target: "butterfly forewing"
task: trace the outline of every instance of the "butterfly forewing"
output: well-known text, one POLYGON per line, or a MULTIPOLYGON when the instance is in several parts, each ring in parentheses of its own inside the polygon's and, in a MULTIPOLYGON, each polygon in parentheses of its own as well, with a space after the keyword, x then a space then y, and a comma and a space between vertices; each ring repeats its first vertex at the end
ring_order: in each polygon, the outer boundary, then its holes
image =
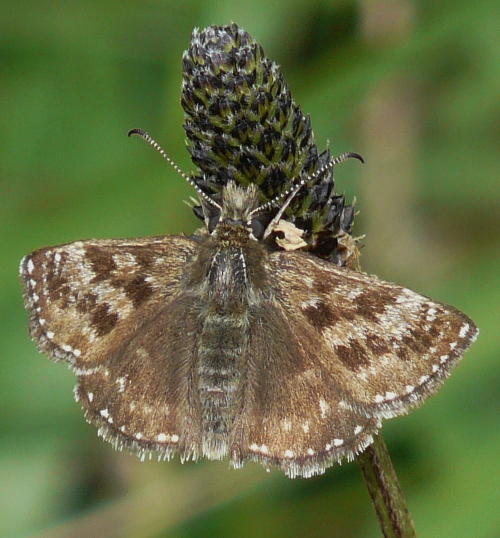
POLYGON ((343 400, 346 406, 374 417, 389 417, 404 413, 436 391, 440 384, 476 337, 478 329, 467 316, 452 307, 431 300, 408 289, 381 280, 377 277, 336 267, 317 258, 296 252, 276 254, 271 258, 279 292, 288 308, 289 324, 295 334, 304 334, 311 330, 315 333, 317 368, 338 382, 344 393, 343 400))

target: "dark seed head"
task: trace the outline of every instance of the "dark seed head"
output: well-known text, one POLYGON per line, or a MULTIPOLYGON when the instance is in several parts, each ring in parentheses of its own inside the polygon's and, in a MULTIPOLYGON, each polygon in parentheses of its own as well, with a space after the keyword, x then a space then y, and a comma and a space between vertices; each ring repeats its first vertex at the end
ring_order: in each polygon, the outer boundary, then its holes
MULTIPOLYGON (((310 176, 333 160, 328 150, 320 154, 316 146, 310 120, 292 99, 290 90, 277 65, 265 56, 263 48, 234 23, 227 26, 211 26, 203 30, 194 30, 189 49, 183 54, 183 81, 181 102, 185 112, 185 127, 188 149, 200 173, 194 180, 209 195, 220 193, 223 186, 232 180, 245 187, 251 183, 258 184, 261 204, 270 201, 304 177, 310 176)), ((344 196, 335 196, 333 172, 332 167, 310 180, 299 192, 285 212, 284 217, 305 232, 304 239, 310 252, 344 266, 347 258, 338 250, 337 236, 341 233, 350 233, 354 216, 351 205, 346 206, 344 196)))

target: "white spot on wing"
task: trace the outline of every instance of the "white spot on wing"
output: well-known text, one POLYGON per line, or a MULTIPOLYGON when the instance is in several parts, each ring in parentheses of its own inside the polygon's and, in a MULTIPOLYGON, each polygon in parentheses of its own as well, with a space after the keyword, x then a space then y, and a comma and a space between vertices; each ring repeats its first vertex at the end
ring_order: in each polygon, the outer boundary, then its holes
POLYGON ((354 434, 357 435, 363 430, 363 427, 359 425, 357 425, 354 430, 354 434))
POLYGON ((165 433, 161 433, 157 435, 157 441, 162 442, 168 441, 167 440, 167 435, 165 433))
POLYGON ((179 436, 175 434, 171 436, 171 441, 175 443, 179 441, 179 436))
POLYGON ((328 411, 329 411, 330 407, 327 403, 323 398, 320 398, 319 401, 319 405, 321 413, 321 417, 324 418, 325 418, 328 411))
POLYGON ((335 439, 333 440, 334 446, 339 447, 343 445, 344 444, 344 440, 342 439, 335 439))
POLYGON ((426 320, 430 322, 432 322, 436 319, 436 315, 437 311, 435 308, 430 308, 427 312, 426 316, 426 320))
POLYGON ((468 323, 467 323, 463 325, 459 333, 459 337, 462 338, 464 338, 467 334, 469 330, 470 327, 468 323))
POLYGON ((294 456, 294 454, 292 450, 286 450, 285 452, 285 456, 288 458, 293 458, 294 456))
POLYGON ((107 409, 100 410, 100 412, 101 416, 107 419, 110 415, 108 409, 106 408, 107 409))
POLYGON ((122 393, 125 389, 126 379, 125 377, 119 377, 118 379, 117 377, 116 383, 119 384, 118 392, 122 393))
POLYGON ((29 259, 27 264, 27 268, 28 274, 30 274, 34 271, 35 267, 32 260, 33 259, 29 259))
POLYGON ((385 401, 385 397, 383 395, 377 394, 374 399, 375 403, 380 403, 384 401, 385 401))

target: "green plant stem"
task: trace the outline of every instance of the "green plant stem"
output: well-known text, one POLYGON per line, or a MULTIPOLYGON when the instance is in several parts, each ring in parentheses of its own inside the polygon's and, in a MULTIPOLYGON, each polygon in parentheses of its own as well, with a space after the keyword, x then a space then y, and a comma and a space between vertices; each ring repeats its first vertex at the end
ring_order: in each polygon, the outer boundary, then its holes
POLYGON ((385 538, 408 538, 417 537, 406 500, 402 492, 386 446, 380 434, 374 436, 374 442, 362 453, 356 458, 360 467, 377 515, 382 533, 385 538))

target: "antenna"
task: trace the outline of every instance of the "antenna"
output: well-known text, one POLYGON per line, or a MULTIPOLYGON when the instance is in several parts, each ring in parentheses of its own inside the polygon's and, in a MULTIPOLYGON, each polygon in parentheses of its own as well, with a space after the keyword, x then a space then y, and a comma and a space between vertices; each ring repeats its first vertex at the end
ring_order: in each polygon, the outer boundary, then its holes
POLYGON ((153 138, 145 131, 141 129, 135 128, 128 131, 128 136, 130 137, 135 134, 141 137, 164 157, 177 173, 187 181, 196 191, 202 199, 211 205, 215 206, 219 209, 222 210, 221 206, 212 199, 205 193, 199 187, 188 175, 184 173, 153 138))
POLYGON ((283 215, 286 209, 302 187, 308 182, 315 179, 329 169, 334 167, 334 166, 352 158, 356 159, 363 163, 365 162, 363 158, 360 154, 353 152, 346 152, 337 157, 316 171, 315 173, 304 178, 296 185, 292 185, 289 189, 279 195, 269 202, 259 207, 252 211, 251 215, 276 205, 280 200, 285 199, 285 201, 276 215, 266 229, 263 239, 267 238, 270 234, 283 215))

